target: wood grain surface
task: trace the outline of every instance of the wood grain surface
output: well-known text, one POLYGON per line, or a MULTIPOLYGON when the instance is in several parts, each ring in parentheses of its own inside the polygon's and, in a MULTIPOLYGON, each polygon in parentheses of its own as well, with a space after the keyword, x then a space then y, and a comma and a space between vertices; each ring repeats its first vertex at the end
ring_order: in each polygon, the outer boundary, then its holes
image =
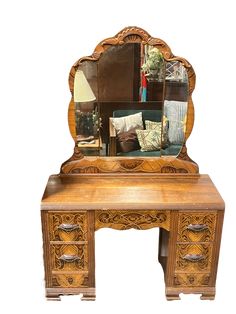
POLYGON ((70 209, 85 210, 97 209, 104 210, 135 209, 146 210, 157 209, 175 210, 184 209, 188 210, 195 209, 208 209, 219 210, 224 209, 224 203, 220 195, 208 175, 163 175, 150 175, 146 174, 138 175, 133 174, 99 175, 78 175, 56 175, 50 176, 42 201, 41 209, 59 209, 66 210, 70 209))

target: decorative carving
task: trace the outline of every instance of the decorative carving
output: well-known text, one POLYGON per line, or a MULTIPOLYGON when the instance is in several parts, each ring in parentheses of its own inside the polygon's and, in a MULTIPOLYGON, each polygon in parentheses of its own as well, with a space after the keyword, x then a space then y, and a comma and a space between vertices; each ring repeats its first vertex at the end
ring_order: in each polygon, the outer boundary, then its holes
POLYGON ((188 242, 192 241, 197 242, 205 242, 214 241, 216 222, 216 214, 214 213, 180 213, 179 215, 178 236, 177 241, 182 242, 188 242), (195 231, 188 227, 192 225, 192 226, 197 225, 202 225, 207 227, 202 230, 200 231, 195 231))
POLYGON ((87 216, 85 212, 79 213, 71 213, 59 212, 61 213, 55 212, 57 213, 50 213, 49 216, 49 230, 50 240, 53 241, 86 241, 87 239, 87 216), (68 231, 64 228, 62 228, 63 225, 67 225, 76 226, 76 228, 68 228, 68 231))
POLYGON ((184 161, 174 157, 158 158, 141 158, 137 159, 133 158, 106 157, 102 158, 95 157, 85 157, 77 161, 73 161, 62 165, 61 169, 61 173, 65 174, 74 173, 116 173, 120 172, 127 173, 125 172, 148 173, 198 173, 198 167, 196 163, 184 161))
POLYGON ((210 268, 212 260, 212 246, 209 244, 177 244, 176 263, 176 271, 186 271, 191 272, 206 271, 210 271, 210 268), (191 256, 198 256, 202 258, 186 258, 186 256, 190 257, 191 256))
POLYGON ((170 211, 148 210, 141 211, 119 210, 108 210, 104 211, 100 210, 101 211, 96 211, 96 217, 95 219, 96 223, 95 228, 97 230, 104 227, 111 228, 119 230, 125 230, 133 228, 134 229, 143 230, 155 227, 161 227, 169 231, 170 225, 170 211))
POLYGON ((178 60, 182 62, 187 67, 192 67, 184 58, 176 57, 173 55, 169 47, 163 40, 156 38, 151 37, 146 31, 138 27, 126 27, 113 37, 108 38, 100 42, 96 47, 94 51, 91 56, 86 56, 81 58, 72 66, 69 77, 69 84, 70 90, 73 96, 74 81, 75 73, 82 62, 87 61, 97 61, 106 49, 107 50, 110 46, 121 45, 125 43, 138 43, 147 44, 158 47, 167 61, 178 60))
POLYGON ((170 166, 163 166, 161 169, 161 173, 188 173, 188 171, 186 169, 182 168, 177 168, 170 166))
POLYGON ((195 274, 185 274, 178 273, 180 274, 175 274, 174 279, 174 285, 177 286, 183 286, 187 287, 191 286, 195 287, 200 286, 208 286, 210 281, 210 275, 208 274, 203 274, 199 273, 195 274))
POLYGON ((184 143, 180 152, 178 156, 176 157, 179 159, 195 163, 188 155, 187 152, 187 148, 185 143, 184 143))
POLYGON ((143 161, 144 160, 134 159, 121 160, 123 159, 120 160, 120 165, 121 167, 126 169, 129 170, 133 170, 137 168, 142 165, 143 161))
POLYGON ((88 273, 80 273, 74 274, 53 274, 52 281, 52 287, 58 287, 71 288, 88 287, 88 273))
POLYGON ((61 165, 61 170, 63 166, 68 163, 72 161, 79 160, 83 158, 84 156, 80 150, 79 149, 77 145, 75 144, 73 155, 66 161, 61 165))
POLYGON ((53 271, 61 270, 66 271, 70 271, 87 270, 88 266, 88 261, 87 246, 85 245, 56 245, 54 244, 50 246, 50 247, 52 270, 53 271))
POLYGON ((52 286, 55 287, 59 287, 60 285, 56 277, 52 277, 52 286))

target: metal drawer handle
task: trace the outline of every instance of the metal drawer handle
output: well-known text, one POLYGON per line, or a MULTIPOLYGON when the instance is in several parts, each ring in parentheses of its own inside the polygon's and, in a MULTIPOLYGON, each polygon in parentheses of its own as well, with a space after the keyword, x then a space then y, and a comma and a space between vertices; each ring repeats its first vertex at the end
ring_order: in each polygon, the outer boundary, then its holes
POLYGON ((70 232, 77 229, 80 229, 80 226, 76 224, 64 224, 64 223, 58 226, 59 231, 60 230, 67 231, 65 232, 70 232))
POLYGON ((205 224, 189 224, 187 228, 189 230, 196 232, 198 232, 208 229, 208 226, 205 224))
POLYGON ((62 255, 59 259, 62 261, 67 262, 69 263, 74 262, 80 259, 80 257, 75 255, 67 255, 66 254, 62 255))
POLYGON ((200 254, 188 254, 184 256, 183 259, 193 262, 197 262, 202 260, 206 258, 202 255, 200 254))

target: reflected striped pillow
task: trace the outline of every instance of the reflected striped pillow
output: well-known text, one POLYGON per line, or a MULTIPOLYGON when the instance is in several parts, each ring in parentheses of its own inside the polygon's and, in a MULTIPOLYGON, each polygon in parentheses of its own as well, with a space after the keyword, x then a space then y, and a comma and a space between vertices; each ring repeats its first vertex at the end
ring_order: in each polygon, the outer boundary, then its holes
POLYGON ((165 100, 164 105, 164 114, 167 118, 169 122, 168 135, 169 142, 172 144, 182 145, 184 141, 185 135, 185 128, 187 109, 187 102, 165 100))

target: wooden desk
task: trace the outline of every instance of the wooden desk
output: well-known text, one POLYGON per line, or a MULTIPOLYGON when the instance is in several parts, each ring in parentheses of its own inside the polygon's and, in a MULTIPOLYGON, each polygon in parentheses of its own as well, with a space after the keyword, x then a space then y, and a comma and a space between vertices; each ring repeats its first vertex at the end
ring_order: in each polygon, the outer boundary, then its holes
POLYGON ((50 299, 60 299, 60 295, 67 294, 83 294, 82 300, 95 300, 95 244, 94 239, 95 231, 101 228, 108 227, 120 230, 133 228, 141 230, 156 227, 160 227, 159 250, 159 260, 163 268, 165 276, 166 296, 168 300, 179 299, 179 293, 197 293, 202 294, 201 299, 214 299, 215 293, 215 286, 224 210, 224 202, 210 179, 208 175, 196 175, 188 174, 184 175, 136 174, 100 174, 55 175, 50 177, 43 197, 41 206, 44 246, 44 254, 46 289, 46 296, 50 299))

